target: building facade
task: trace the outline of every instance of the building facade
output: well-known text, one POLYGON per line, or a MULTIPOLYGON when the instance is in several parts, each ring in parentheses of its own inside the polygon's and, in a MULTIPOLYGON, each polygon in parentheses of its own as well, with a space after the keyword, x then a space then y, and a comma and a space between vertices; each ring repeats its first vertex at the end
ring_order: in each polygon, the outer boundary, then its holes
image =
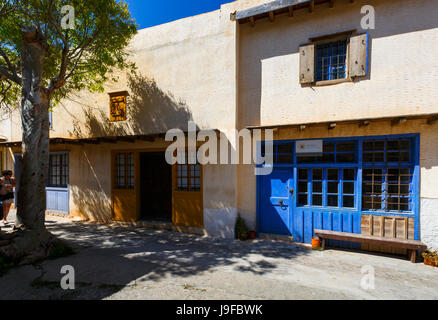
MULTIPOLYGON (((419 240, 438 249, 438 9, 432 0, 356 0, 283 0, 279 1, 239 0, 222 6, 219 10, 139 31, 128 48, 138 68, 137 73, 118 72, 119 81, 108 83, 105 94, 79 92, 55 107, 52 115, 50 175, 47 190, 48 210, 101 222, 120 221, 159 220, 214 236, 233 237, 236 214, 242 215, 250 228, 260 233, 290 236, 297 242, 310 243, 314 228, 419 240), (256 177, 253 165, 167 165, 163 154, 170 143, 163 139, 167 130, 177 128, 187 131, 188 120, 194 122, 198 130, 218 130, 231 142, 233 129, 274 129, 274 162, 272 175, 256 177), (375 29, 363 29, 363 6, 372 6, 375 16, 375 29)), ((2 166, 20 172, 20 115, 12 110, 1 122, 2 148, 2 166)))

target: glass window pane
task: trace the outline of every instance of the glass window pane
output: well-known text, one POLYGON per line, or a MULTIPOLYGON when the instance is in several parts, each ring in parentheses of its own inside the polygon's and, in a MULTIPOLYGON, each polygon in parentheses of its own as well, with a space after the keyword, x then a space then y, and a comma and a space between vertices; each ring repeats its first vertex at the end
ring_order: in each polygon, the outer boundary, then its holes
POLYGON ((343 172, 343 180, 347 180, 354 181, 356 179, 355 174, 355 169, 344 169, 343 172))
POLYGON ((298 197, 298 205, 303 206, 308 205, 308 198, 307 194, 299 194, 298 197))
POLYGON ((313 181, 313 193, 322 193, 322 182, 313 181))
POLYGON ((323 169, 313 169, 312 172, 312 176, 313 180, 322 180, 323 178, 323 169))
POLYGON ((284 164, 289 164, 293 163, 293 159, 292 154, 284 155, 279 154, 278 156, 277 154, 277 163, 284 164))
POLYGON ((313 206, 322 206, 322 195, 314 194, 313 193, 312 198, 313 206))
POLYGON ((335 181, 339 180, 339 173, 338 169, 328 169, 328 174, 327 172, 328 180, 337 180, 335 181))
POLYGON ((353 153, 348 153, 342 154, 344 153, 339 154, 339 152, 336 156, 336 162, 339 163, 353 163, 356 161, 355 158, 355 154, 353 153))
POLYGON ((328 182, 328 193, 335 194, 339 193, 338 192, 339 183, 337 182, 328 182))
POLYGON ((335 150, 335 144, 333 143, 324 142, 323 147, 323 152, 334 152, 335 150))
POLYGON ((338 196, 336 195, 328 195, 327 199, 327 203, 328 207, 338 207, 338 196))
POLYGON ((298 184, 298 192, 301 193, 307 193, 308 191, 308 185, 307 181, 299 181, 298 184))
POLYGON ((346 194, 354 194, 355 192, 355 183, 353 182, 344 182, 343 185, 343 193, 346 194))
POLYGON ((292 145, 288 144, 286 145, 279 145, 278 148, 278 153, 292 153, 292 145))
POLYGON ((336 146, 336 151, 339 152, 354 152, 355 150, 355 142, 347 142, 343 143, 338 143, 336 146))
POLYGON ((308 178, 308 169, 299 169, 298 172, 298 179, 303 180, 307 180, 308 178))
POLYGON ((354 200, 354 196, 343 196, 343 207, 346 208, 353 208, 355 207, 354 200))

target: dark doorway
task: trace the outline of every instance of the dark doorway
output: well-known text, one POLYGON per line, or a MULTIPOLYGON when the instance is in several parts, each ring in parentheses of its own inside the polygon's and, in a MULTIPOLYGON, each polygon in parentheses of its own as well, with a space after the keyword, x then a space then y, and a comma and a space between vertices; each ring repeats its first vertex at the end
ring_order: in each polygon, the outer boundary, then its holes
POLYGON ((141 219, 146 220, 163 221, 170 222, 172 219, 172 167, 165 161, 165 152, 149 152, 147 153, 140 153, 140 177, 141 219))

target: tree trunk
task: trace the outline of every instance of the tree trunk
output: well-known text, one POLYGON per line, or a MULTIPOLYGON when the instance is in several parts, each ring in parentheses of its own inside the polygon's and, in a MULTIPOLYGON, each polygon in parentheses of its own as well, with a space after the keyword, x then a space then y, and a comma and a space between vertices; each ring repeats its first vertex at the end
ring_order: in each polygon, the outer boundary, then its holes
POLYGON ((45 42, 34 28, 23 28, 22 67, 22 99, 21 103, 22 113, 22 149, 23 163, 19 186, 18 196, 17 223, 20 227, 9 246, 1 248, 0 252, 16 260, 25 259, 28 263, 48 256, 51 246, 57 241, 47 230, 45 226, 46 196, 46 187, 48 175, 49 153, 49 113, 50 97, 43 81, 43 62, 47 48, 45 42))

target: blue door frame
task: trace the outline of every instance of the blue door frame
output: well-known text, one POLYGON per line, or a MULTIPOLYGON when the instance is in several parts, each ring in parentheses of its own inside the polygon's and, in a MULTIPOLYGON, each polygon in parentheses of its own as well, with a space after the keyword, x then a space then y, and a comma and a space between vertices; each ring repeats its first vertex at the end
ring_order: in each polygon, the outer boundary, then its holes
MULTIPOLYGON (((282 164, 274 163, 273 172, 270 176, 257 176, 257 232, 262 233, 271 233, 292 235, 295 242, 310 243, 314 233, 314 229, 319 229, 361 234, 361 219, 363 214, 382 216, 402 216, 415 219, 415 239, 420 240, 419 222, 420 210, 420 165, 419 161, 420 149, 420 134, 411 134, 333 138, 311 139, 304 140, 322 140, 326 142, 339 142, 358 141, 356 153, 356 163, 320 163, 298 164, 295 149, 292 156, 293 161, 289 164, 282 164), (412 140, 411 149, 411 162, 404 164, 413 168, 412 187, 412 206, 409 212, 374 211, 362 210, 362 170, 368 166, 363 163, 362 152, 363 141, 370 140, 383 140, 386 139, 408 139, 412 140), (357 170, 356 175, 354 209, 320 206, 298 206, 297 202, 298 180, 298 170, 305 168, 336 168, 340 169, 353 168, 357 170), (279 195, 271 194, 277 192, 275 187, 268 190, 270 179, 279 180, 278 172, 288 172, 282 179, 287 179, 293 186, 293 196, 289 198, 287 203, 289 219, 287 225, 287 231, 279 226, 277 232, 270 227, 277 225, 273 223, 267 228, 266 219, 270 216, 265 214, 266 210, 270 211, 271 216, 278 209, 279 203, 274 199, 280 199, 279 195), (268 208, 270 202, 272 207, 268 208)), ((294 149, 295 142, 301 140, 282 140, 273 142, 276 151, 278 145, 292 144, 294 149)), ((336 245, 356 248, 361 245, 343 242, 336 245)), ((325 175, 327 170, 323 170, 325 175)), ((328 190, 324 190, 325 195, 328 190)))

